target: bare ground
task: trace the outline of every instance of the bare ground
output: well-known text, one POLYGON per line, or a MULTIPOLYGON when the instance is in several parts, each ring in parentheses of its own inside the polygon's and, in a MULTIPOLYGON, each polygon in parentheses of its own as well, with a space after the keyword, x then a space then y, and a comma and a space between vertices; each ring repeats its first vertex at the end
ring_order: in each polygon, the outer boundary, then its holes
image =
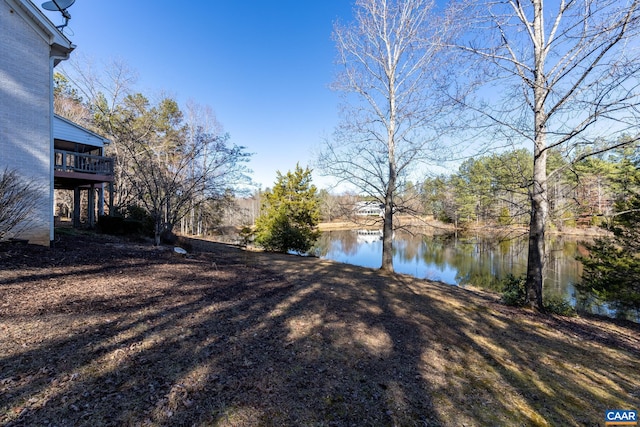
POLYGON ((640 326, 593 318, 555 319, 502 306, 494 295, 317 259, 242 251, 233 247, 193 240, 193 253, 181 258, 169 250, 97 236, 62 236, 54 249, 12 246, 0 250, 0 425, 7 426, 181 426, 439 426, 602 426, 606 408, 640 409, 640 326))

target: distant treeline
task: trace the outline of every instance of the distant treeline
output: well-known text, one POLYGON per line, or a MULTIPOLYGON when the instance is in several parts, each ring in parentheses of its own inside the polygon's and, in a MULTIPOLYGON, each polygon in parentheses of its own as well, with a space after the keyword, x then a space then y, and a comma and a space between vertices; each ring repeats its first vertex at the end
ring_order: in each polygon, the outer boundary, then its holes
MULTIPOLYGON (((530 205, 528 193, 531 189, 533 160, 532 153, 525 149, 518 149, 497 154, 492 154, 464 161, 455 174, 427 179, 417 188, 408 185, 407 191, 414 192, 418 191, 424 213, 461 227, 476 223, 491 223, 501 225, 527 225, 530 217, 530 205)), ((551 226, 558 228, 582 226, 596 226, 613 214, 616 202, 627 197, 639 188, 634 179, 639 146, 635 144, 621 149, 590 157, 574 164, 569 163, 561 153, 550 151, 547 173, 557 175, 549 179, 549 217, 551 226)))

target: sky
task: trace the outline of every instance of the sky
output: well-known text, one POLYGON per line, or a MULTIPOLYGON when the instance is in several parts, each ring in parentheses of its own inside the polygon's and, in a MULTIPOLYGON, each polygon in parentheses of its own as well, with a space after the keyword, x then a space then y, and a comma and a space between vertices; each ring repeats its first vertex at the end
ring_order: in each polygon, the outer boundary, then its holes
MULTIPOLYGON (((276 170, 284 173, 295 169, 296 163, 314 168, 314 152, 333 131, 338 122, 339 94, 328 89, 337 74, 335 62, 337 52, 331 36, 334 22, 350 22, 353 2, 349 0, 290 0, 268 1, 264 0, 234 1, 211 0, 193 1, 143 0, 77 0, 68 10, 71 18, 63 33, 77 46, 73 54, 90 58, 97 63, 107 63, 115 59, 123 61, 137 73, 138 79, 135 89, 151 98, 156 94, 165 93, 174 97, 183 108, 188 101, 211 107, 233 143, 244 147, 253 155, 248 167, 253 170, 252 179, 263 188, 272 186, 276 179, 276 170)), ((314 170, 313 181, 320 188, 328 187, 333 181, 314 170)), ((55 25, 61 25, 63 20, 59 12, 43 11, 55 25)), ((42 0, 33 0, 39 7, 42 0)))

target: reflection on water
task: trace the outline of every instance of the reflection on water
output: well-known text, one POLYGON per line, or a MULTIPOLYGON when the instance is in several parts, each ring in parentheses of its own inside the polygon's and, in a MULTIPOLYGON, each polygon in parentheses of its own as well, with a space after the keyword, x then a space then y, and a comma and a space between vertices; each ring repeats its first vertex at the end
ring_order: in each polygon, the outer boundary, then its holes
MULTIPOLYGON (((501 238, 475 235, 462 237, 453 235, 420 236, 398 232, 394 233, 393 259, 395 272, 460 286, 470 285, 499 292, 500 281, 510 274, 523 277, 526 273, 528 236, 501 238)), ((606 304, 578 303, 573 285, 581 279, 582 265, 575 256, 587 254, 585 247, 574 238, 552 236, 547 243, 548 255, 544 285, 545 296, 559 296, 567 300, 581 311, 610 316, 617 315, 606 304)), ((380 268, 382 253, 382 231, 361 230, 357 231, 338 231, 324 232, 316 245, 315 254, 320 257, 345 263, 374 268, 380 268)), ((616 313, 640 323, 640 315, 616 313)))
MULTIPOLYGON (((454 285, 470 285, 498 291, 499 281, 509 274, 518 276, 526 274, 527 254, 527 237, 523 236, 501 240, 484 236, 418 236, 397 232, 394 236, 394 267, 396 272, 409 274, 419 278, 440 281, 454 285)), ((316 254, 321 257, 351 264, 374 268, 381 267, 382 231, 360 231, 333 231, 323 233, 316 246, 316 254)), ((545 289, 547 293, 573 298, 573 284, 579 280, 583 268, 575 258, 579 250, 583 250, 577 242, 555 236, 548 242, 549 256, 545 281, 545 289)))

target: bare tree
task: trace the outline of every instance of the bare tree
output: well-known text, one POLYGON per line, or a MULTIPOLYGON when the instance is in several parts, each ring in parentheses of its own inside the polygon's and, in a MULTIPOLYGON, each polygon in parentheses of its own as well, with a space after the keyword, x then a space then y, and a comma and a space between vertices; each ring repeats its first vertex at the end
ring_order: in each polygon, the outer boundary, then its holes
POLYGON ((0 240, 4 239, 8 236, 15 235, 29 226, 31 215, 39 202, 40 189, 35 185, 24 180, 16 171, 5 168, 0 174, 0 240))
POLYGON ((77 95, 88 108, 92 116, 88 122, 76 121, 86 127, 95 131, 108 134, 111 140, 110 144, 105 148, 106 154, 114 158, 114 178, 116 185, 111 196, 116 211, 132 203, 135 199, 135 192, 128 184, 126 174, 130 167, 130 159, 126 154, 124 145, 125 141, 119 139, 117 129, 112 128, 115 123, 109 116, 115 112, 124 104, 125 98, 133 93, 133 87, 137 80, 137 75, 126 63, 120 60, 114 60, 108 63, 96 64, 94 60, 86 56, 75 55, 58 68, 72 87, 77 95))
POLYGON ((172 231, 173 226, 192 213, 194 220, 190 222, 189 233, 195 229, 203 231, 204 209, 216 209, 220 201, 228 199, 228 190, 248 181, 244 164, 250 155, 241 147, 232 145, 210 109, 191 104, 188 109, 187 124, 176 101, 169 97, 162 97, 156 104, 140 93, 133 92, 135 75, 126 64, 116 61, 104 66, 98 72, 89 59, 71 61, 67 77, 92 112, 92 127, 110 138, 109 154, 115 158, 115 175, 116 191, 114 199, 115 211, 122 211, 133 205, 142 207, 153 218, 155 225, 155 242, 159 243, 161 234, 172 231))
POLYGON ((322 221, 330 222, 339 216, 340 212, 339 210, 340 208, 338 196, 334 195, 330 193, 325 188, 319 191, 321 218, 322 221))
MULTIPOLYGON (((478 1, 468 2, 467 16, 473 17, 469 23, 472 30, 458 46, 479 60, 477 69, 485 73, 485 93, 503 94, 494 96, 493 103, 475 107, 475 111, 498 127, 502 142, 526 143, 533 148, 533 178, 529 186, 529 196, 531 207, 527 277, 528 303, 544 310, 542 297, 545 256, 545 233, 549 210, 549 183, 558 175, 559 170, 549 171, 547 159, 551 149, 564 155, 569 166, 586 157, 612 149, 621 144, 619 136, 626 132, 637 136, 640 58, 638 48, 639 2, 635 0, 562 0, 556 1, 532 0, 478 1)), ((629 143, 638 139, 634 136, 623 143, 629 143)))
POLYGON ((87 105, 83 101, 77 90, 70 83, 67 77, 57 71, 54 75, 54 110, 55 114, 68 119, 76 123, 81 123, 86 126, 90 121, 91 114, 87 105))
MULTIPOLYGON (((220 136, 224 134, 221 124, 217 120, 212 108, 208 106, 202 106, 193 102, 188 102, 186 107, 185 128, 187 144, 192 147, 202 144, 203 151, 200 157, 201 163, 191 162, 188 173, 192 180, 200 172, 208 173, 209 171, 206 163, 210 157, 209 151, 213 148, 211 141, 213 136, 220 136)), ((202 203, 207 197, 206 175, 202 180, 201 184, 201 188, 195 190, 192 198, 189 203, 189 211, 187 215, 188 219, 185 223, 184 231, 189 234, 200 235, 210 228, 205 222, 206 211, 206 205, 202 203)))
POLYGON ((392 245, 393 215, 397 207, 396 194, 415 167, 434 159, 437 148, 435 144, 437 118, 443 113, 445 106, 438 94, 439 77, 443 75, 444 64, 441 57, 443 40, 452 26, 446 14, 439 14, 434 0, 357 0, 355 8, 355 22, 347 26, 335 25, 334 32, 342 71, 335 84, 335 88, 346 93, 342 124, 337 128, 332 139, 328 140, 319 156, 319 166, 324 172, 356 187, 363 193, 384 205, 382 270, 393 271, 392 245))
POLYGON ((123 177, 135 198, 137 204, 141 204, 155 221, 155 243, 159 244, 162 233, 173 231, 173 227, 192 210, 202 209, 211 201, 225 199, 229 189, 247 180, 244 164, 250 155, 244 152, 244 147, 231 145, 227 134, 211 133, 211 128, 193 123, 191 129, 183 125, 183 115, 174 99, 166 98, 152 106, 144 96, 137 94, 125 97, 124 104, 108 114, 110 125, 114 139, 120 140, 121 154, 127 158, 127 167, 123 169, 123 177))

